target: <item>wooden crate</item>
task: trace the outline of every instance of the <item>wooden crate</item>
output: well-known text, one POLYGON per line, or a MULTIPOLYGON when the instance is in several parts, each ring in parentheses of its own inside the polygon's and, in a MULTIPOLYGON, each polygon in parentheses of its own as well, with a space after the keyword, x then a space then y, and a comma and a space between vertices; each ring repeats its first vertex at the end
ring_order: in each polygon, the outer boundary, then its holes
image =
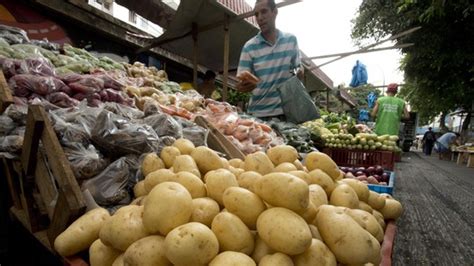
POLYGON ((46 236, 47 241, 39 239, 41 243, 46 245, 50 250, 55 239, 70 224, 85 212, 86 204, 82 193, 47 115, 41 106, 31 105, 28 110, 26 129, 21 157, 20 161, 14 161, 3 159, 5 176, 8 182, 13 205, 11 213, 34 235, 46 236))

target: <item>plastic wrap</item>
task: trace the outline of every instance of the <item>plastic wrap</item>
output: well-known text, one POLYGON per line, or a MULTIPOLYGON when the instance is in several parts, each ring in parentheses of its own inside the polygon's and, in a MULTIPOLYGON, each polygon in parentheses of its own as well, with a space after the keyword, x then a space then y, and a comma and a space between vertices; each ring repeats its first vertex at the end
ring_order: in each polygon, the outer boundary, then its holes
POLYGON ((200 126, 193 122, 183 119, 179 117, 175 117, 176 120, 181 124, 182 128, 183 138, 190 140, 196 147, 199 146, 207 146, 207 138, 209 133, 208 130, 200 126))
POLYGON ((60 47, 60 45, 56 43, 52 43, 45 39, 41 40, 32 40, 27 43, 29 44, 41 47, 41 48, 53 51, 59 51, 60 47))
POLYGON ((62 92, 67 93, 71 91, 69 87, 60 80, 56 78, 52 77, 48 77, 38 76, 27 74, 20 74, 16 75, 9 79, 9 83, 10 87, 13 91, 13 95, 20 97, 27 97, 33 93, 44 96, 55 92, 62 92))
POLYGON ((24 73, 27 71, 21 68, 26 66, 22 64, 22 60, 8 58, 4 58, 0 57, 0 63, 1 67, 6 79, 8 79, 17 74, 24 73))
POLYGON ((26 43, 30 41, 29 40, 26 32, 22 29, 5 25, 0 25, 0 37, 4 39, 10 44, 26 43))
POLYGON ((23 126, 26 122, 26 120, 28 109, 27 105, 11 104, 13 105, 8 106, 4 113, 4 115, 8 116, 13 121, 18 124, 23 126))
POLYGON ((9 136, 1 136, 0 139, 0 152, 17 153, 21 151, 23 144, 23 136, 11 135, 9 136))
POLYGON ((70 165, 76 178, 80 180, 85 179, 89 179, 99 174, 106 168, 109 163, 97 149, 92 145, 88 145, 86 149, 82 143, 70 143, 64 150, 66 156, 70 163, 70 165))
POLYGON ((90 143, 90 134, 80 125, 72 123, 66 121, 61 117, 57 115, 53 112, 51 112, 50 115, 53 125, 53 127, 58 136, 59 140, 62 145, 67 147, 71 144, 73 149, 76 144, 80 143, 83 146, 87 147, 90 143))
POLYGON ((68 96, 66 93, 62 92, 54 92, 47 95, 46 94, 46 99, 51 103, 62 108, 66 108, 75 106, 79 105, 80 102, 77 100, 68 96))
POLYGON ((43 58, 33 58, 31 59, 26 59, 21 62, 22 65, 19 71, 18 70, 19 74, 27 74, 45 76, 55 76, 56 74, 54 68, 54 67, 47 59, 43 58))
POLYGON ((9 135, 9 133, 15 129, 17 125, 9 116, 5 115, 0 115, 0 135, 3 136, 9 135))
MULTIPOLYGON (((68 83, 68 85, 74 93, 80 93, 88 95, 93 93, 100 92, 103 88, 104 90, 104 81, 101 79, 95 76, 91 75, 81 75, 79 79, 77 79, 72 82, 68 83)), ((75 76, 73 77, 77 78, 79 77, 75 76)))
POLYGON ((39 105, 43 107, 46 111, 49 111, 59 109, 59 107, 51 103, 47 100, 41 96, 37 95, 38 96, 31 96, 28 101, 28 104, 31 105, 39 105))
POLYGON ((157 114, 149 116, 144 119, 144 123, 151 126, 155 131, 158 135, 160 137, 166 136, 170 136, 176 138, 181 138, 183 135, 182 128, 181 124, 177 121, 171 116, 162 112, 161 114, 157 114))
POLYGON ((144 117, 144 113, 141 111, 131 107, 117 103, 113 102, 106 102, 108 103, 104 103, 103 108, 115 114, 120 116, 131 120, 136 119, 140 119, 144 117))
POLYGON ((136 172, 139 167, 138 158, 135 156, 128 156, 126 157, 122 157, 112 163, 99 174, 91 179, 85 181, 82 185, 82 190, 89 190, 95 201, 101 206, 115 205, 120 203, 127 204, 124 200, 130 200, 130 196, 128 190, 132 183, 136 172))
POLYGON ((128 120, 109 111, 105 110, 100 113, 97 119, 97 123, 92 131, 92 141, 106 153, 116 156, 128 154, 140 154, 157 150, 160 143, 159 138, 155 131, 149 125, 135 124, 128 120))

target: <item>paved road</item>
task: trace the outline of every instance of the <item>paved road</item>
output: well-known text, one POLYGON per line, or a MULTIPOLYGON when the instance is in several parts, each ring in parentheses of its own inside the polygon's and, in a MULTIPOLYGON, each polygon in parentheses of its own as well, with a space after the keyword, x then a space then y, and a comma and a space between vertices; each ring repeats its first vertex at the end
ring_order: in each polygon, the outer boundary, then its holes
POLYGON ((414 152, 405 154, 401 163, 396 164, 396 172, 397 176, 394 197, 401 201, 405 210, 403 215, 397 223, 398 229, 393 254, 393 265, 474 265, 474 198, 473 194, 474 182, 474 169, 456 165, 454 162, 441 161, 434 155, 430 157, 414 152))

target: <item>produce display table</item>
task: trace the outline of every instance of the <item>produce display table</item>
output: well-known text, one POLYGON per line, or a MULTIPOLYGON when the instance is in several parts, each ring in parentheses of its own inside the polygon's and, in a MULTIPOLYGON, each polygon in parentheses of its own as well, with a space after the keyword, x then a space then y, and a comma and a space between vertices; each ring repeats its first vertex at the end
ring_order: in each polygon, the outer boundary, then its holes
POLYGON ((457 149, 454 151, 458 153, 457 164, 460 165, 467 163, 466 164, 466 166, 470 168, 474 168, 474 152, 473 150, 469 150, 457 149))

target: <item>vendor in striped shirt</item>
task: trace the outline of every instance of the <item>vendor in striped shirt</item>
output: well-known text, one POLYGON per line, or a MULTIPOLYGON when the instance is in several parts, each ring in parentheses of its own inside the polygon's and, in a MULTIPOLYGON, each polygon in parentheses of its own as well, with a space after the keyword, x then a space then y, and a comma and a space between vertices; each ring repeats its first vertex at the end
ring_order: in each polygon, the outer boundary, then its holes
MULTIPOLYGON (((279 93, 276 88, 294 75, 292 73, 301 63, 299 50, 296 37, 291 34, 282 32, 276 29, 275 23, 278 10, 274 0, 257 0, 254 9, 255 15, 260 31, 255 37, 246 42, 242 50, 238 70, 237 77, 247 77, 244 72, 248 71, 258 78, 259 82, 253 82, 245 78, 241 78, 241 80, 237 87, 239 91, 252 93, 248 109, 249 113, 264 120, 269 120, 273 118, 284 120, 284 116, 279 93)), ((303 73, 301 68, 297 75, 301 80, 303 73)))

